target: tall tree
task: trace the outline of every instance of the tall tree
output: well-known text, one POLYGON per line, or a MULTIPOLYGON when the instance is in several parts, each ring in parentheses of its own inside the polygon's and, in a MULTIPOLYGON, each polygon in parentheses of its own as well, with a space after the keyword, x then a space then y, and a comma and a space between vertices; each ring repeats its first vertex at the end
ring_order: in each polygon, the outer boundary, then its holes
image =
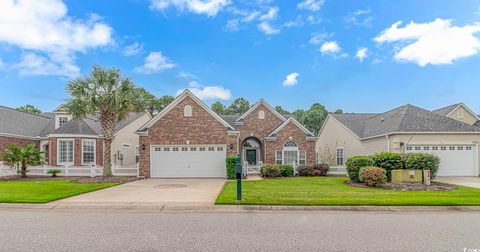
POLYGON ((42 163, 42 154, 44 153, 35 147, 35 144, 30 144, 25 147, 21 147, 16 145, 9 145, 7 151, 3 155, 3 160, 13 167, 19 164, 20 168, 20 175, 22 178, 26 178, 27 168, 28 165, 37 165, 42 163))
POLYGON ((226 109, 225 107, 221 102, 217 101, 211 105, 211 109, 216 113, 220 115, 225 115, 226 113, 226 109))
POLYGON ((290 112, 284 109, 280 106, 275 106, 275 110, 282 115, 286 115, 290 114, 290 112))
POLYGON ((158 99, 152 94, 144 88, 139 88, 138 91, 139 92, 142 94, 145 104, 145 108, 149 113, 152 117, 158 113, 159 111, 158 107, 159 107, 158 103, 158 99))
POLYGON ((134 84, 130 78, 122 77, 118 68, 106 69, 94 64, 92 71, 89 76, 81 77, 68 82, 67 89, 71 97, 66 106, 69 112, 76 118, 83 118, 89 115, 93 115, 97 114, 102 129, 104 144, 103 161, 104 159, 104 176, 111 176, 111 144, 114 137, 114 130, 117 122, 126 119, 130 112, 138 112, 145 111, 146 99, 141 91, 134 84))
POLYGON ((250 105, 249 101, 244 98, 241 97, 234 100, 232 104, 228 106, 227 111, 228 114, 242 114, 244 113, 250 109, 250 105))
POLYGON ((26 105, 16 108, 17 110, 22 111, 29 113, 36 114, 41 114, 42 112, 41 110, 32 105, 26 104, 28 105, 26 105))
POLYGON ((317 134, 321 127, 328 114, 328 112, 323 105, 322 105, 318 103, 314 103, 308 110, 304 112, 299 122, 301 122, 306 128, 312 132, 312 133, 317 134))
POLYGON ((342 109, 338 109, 333 112, 335 114, 343 114, 344 113, 342 109))
POLYGON ((159 113, 162 110, 172 102, 175 98, 175 97, 167 95, 163 96, 158 99, 158 103, 159 113))

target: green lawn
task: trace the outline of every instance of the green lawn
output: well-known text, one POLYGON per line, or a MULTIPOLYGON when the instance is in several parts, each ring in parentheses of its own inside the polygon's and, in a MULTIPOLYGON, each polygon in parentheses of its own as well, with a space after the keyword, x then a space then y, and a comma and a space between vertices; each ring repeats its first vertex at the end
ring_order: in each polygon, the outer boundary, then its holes
POLYGON ((65 198, 84 193, 120 184, 118 183, 78 183, 67 180, 47 180, 45 181, 0 181, 0 203, 44 203, 65 198))
POLYGON ((462 187, 449 191, 399 191, 354 187, 349 186, 343 183, 349 179, 342 177, 298 177, 294 178, 270 179, 255 181, 246 181, 242 182, 243 190, 243 201, 240 202, 236 200, 236 181, 228 181, 223 190, 217 199, 215 204, 235 204, 258 205, 371 205, 401 205, 416 206, 423 205, 427 206, 464 205, 480 205, 480 189, 462 187))

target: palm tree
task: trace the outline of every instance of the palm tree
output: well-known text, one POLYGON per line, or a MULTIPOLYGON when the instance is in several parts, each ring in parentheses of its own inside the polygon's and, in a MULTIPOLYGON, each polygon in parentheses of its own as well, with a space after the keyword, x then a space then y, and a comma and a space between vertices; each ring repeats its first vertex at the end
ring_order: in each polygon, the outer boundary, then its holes
POLYGON ((20 165, 20 174, 22 178, 26 178, 27 169, 27 165, 38 165, 42 163, 42 155, 44 152, 36 148, 34 144, 30 144, 25 147, 21 147, 16 145, 9 145, 7 151, 3 155, 3 160, 13 167, 13 166, 20 165))
POLYGON ((68 111, 76 118, 83 118, 89 115, 97 115, 102 129, 104 144, 103 161, 104 159, 104 168, 103 172, 104 176, 111 176, 111 144, 114 137, 114 130, 117 122, 126 119, 130 112, 140 112, 144 111, 145 100, 138 87, 136 87, 130 78, 121 77, 119 68, 106 69, 94 64, 92 71, 89 76, 77 78, 73 80, 66 86, 71 98, 66 105, 68 111))

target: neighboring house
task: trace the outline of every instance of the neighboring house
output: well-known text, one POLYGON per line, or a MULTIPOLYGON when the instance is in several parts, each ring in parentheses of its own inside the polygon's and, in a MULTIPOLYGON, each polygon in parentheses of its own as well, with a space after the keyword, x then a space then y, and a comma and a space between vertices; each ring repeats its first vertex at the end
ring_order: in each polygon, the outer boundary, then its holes
POLYGON ((410 153, 414 152, 431 153, 440 157, 441 161, 438 176, 478 176, 480 167, 478 161, 480 136, 479 117, 463 104, 456 104, 438 110, 430 111, 410 105, 405 105, 381 114, 329 114, 319 132, 316 147, 317 154, 320 161, 327 161, 338 167, 344 167, 347 158, 358 155, 368 155, 381 152, 410 153))
MULTIPOLYGON (((0 107, 0 153, 6 149, 10 143, 22 146, 32 143, 42 150, 46 152, 45 159, 48 164, 54 166, 67 165, 80 166, 103 165, 103 144, 101 128, 98 121, 94 116, 81 119, 75 119, 65 110, 63 106, 60 106, 52 112, 36 115, 1 106, 0 107)), ((112 159, 114 164, 125 165, 135 165, 138 158, 138 136, 133 132, 150 119, 149 113, 130 113, 126 120, 119 122, 115 130, 115 138, 112 144, 112 159)))
POLYGON ((258 172, 260 165, 267 163, 290 164, 295 166, 315 163, 315 143, 316 137, 292 117, 287 119, 272 108, 269 104, 262 100, 256 103, 252 108, 242 115, 232 116, 219 116, 193 94, 189 90, 185 90, 170 104, 136 132, 140 135, 140 176, 161 178, 176 177, 226 177, 225 159, 227 155, 241 154, 242 163, 252 172, 258 172))

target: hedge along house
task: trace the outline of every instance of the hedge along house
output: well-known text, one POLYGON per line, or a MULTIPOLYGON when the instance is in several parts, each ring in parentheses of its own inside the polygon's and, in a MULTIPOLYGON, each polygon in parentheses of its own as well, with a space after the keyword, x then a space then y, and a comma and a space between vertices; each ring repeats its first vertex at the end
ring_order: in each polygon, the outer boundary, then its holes
MULTIPOLYGON (((103 165, 103 143, 101 129, 98 121, 94 116, 81 119, 74 119, 62 105, 52 112, 44 113, 40 115, 36 115, 5 107, 0 107, 0 150, 0 154, 11 144, 23 146, 31 143, 35 144, 38 148, 46 152, 45 159, 46 163, 53 166, 80 166, 103 165)), ((115 130, 115 138, 112 144, 112 159, 114 164, 123 165, 135 165, 137 160, 138 152, 138 135, 135 134, 136 129, 150 119, 149 113, 130 113, 126 120, 119 122, 115 130)))
POLYGON ((140 176, 162 178, 185 177, 219 177, 224 178, 226 174, 225 160, 227 155, 235 155, 240 154, 243 165, 252 172, 258 172, 261 165, 265 163, 279 163, 296 165, 307 164, 315 164, 315 143, 316 137, 293 118, 286 118, 273 109, 269 104, 262 100, 258 102, 242 115, 220 116, 213 111, 189 90, 186 90, 176 97, 174 101, 137 131, 140 136, 140 176))
POLYGON ((456 104, 438 110, 430 111, 410 105, 405 105, 381 114, 330 114, 326 119, 320 131, 316 145, 316 150, 321 161, 328 159, 337 168, 343 169, 347 158, 359 155, 368 155, 381 152, 410 153, 430 153, 439 156, 441 161, 438 176, 478 176, 480 168, 478 160, 479 152, 480 130, 478 126, 480 119, 465 104, 456 104))

